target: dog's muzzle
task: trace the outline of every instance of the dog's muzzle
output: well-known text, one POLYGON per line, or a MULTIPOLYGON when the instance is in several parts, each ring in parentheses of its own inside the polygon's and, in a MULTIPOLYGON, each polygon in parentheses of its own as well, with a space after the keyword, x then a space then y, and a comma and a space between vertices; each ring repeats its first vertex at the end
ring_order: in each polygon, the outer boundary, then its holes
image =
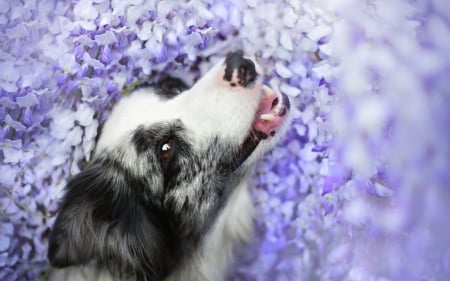
POLYGON ((264 85, 263 88, 264 96, 261 100, 254 120, 252 125, 252 129, 255 135, 256 135, 261 139, 265 139, 270 136, 274 136, 279 127, 282 125, 286 118, 290 107, 290 103, 288 98, 284 93, 276 94, 273 90, 268 87, 264 85))
MULTIPOLYGON (((267 86, 263 85, 261 90, 263 93, 260 98, 258 108, 248 134, 243 143, 238 158, 235 162, 235 167, 231 167, 234 169, 241 165, 252 153, 263 140, 269 139, 274 136, 281 127, 286 119, 290 108, 289 98, 284 94, 275 92, 267 86)), ((241 52, 229 53, 225 61, 226 67, 223 79, 230 82, 231 87, 239 86, 246 87, 252 87, 258 75, 255 68, 255 64, 252 60, 244 58, 241 52), (234 74, 238 77, 233 77, 234 74)))

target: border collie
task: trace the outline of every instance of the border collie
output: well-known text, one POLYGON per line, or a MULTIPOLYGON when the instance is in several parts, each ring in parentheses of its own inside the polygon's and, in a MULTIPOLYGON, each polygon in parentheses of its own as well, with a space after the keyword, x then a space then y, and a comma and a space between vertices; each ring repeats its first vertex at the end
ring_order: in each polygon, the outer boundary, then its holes
POLYGON ((252 60, 244 57, 239 51, 229 54, 209 71, 189 89, 178 79, 173 79, 157 88, 140 88, 116 104, 102 130, 90 165, 68 182, 56 221, 50 235, 48 257, 53 268, 50 279, 55 281, 158 280, 176 280, 209 281, 225 279, 233 248, 243 241, 248 241, 252 232, 252 205, 248 188, 249 176, 256 161, 276 142, 285 127, 290 105, 286 95, 275 93, 262 83, 261 68, 252 60))

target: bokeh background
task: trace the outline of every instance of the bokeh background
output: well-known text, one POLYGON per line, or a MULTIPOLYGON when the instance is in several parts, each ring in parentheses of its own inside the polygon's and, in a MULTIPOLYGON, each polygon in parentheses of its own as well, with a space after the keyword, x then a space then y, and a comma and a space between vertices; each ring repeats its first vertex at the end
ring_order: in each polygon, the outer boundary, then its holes
POLYGON ((255 240, 241 251, 229 275, 229 280, 346 280, 377 281, 400 280, 450 280, 450 112, 450 3, 446 0, 333 0, 274 1, 254 0, 223 1, 89 0, 67 1, 45 0, 0 1, 0 281, 44 280, 48 265, 46 258, 47 237, 67 179, 79 172, 90 158, 99 125, 105 120, 112 105, 141 81, 147 81, 161 73, 173 73, 191 83, 227 52, 240 49, 264 66, 266 84, 291 96, 293 121, 284 140, 257 165, 254 177, 257 185, 252 191, 257 210, 255 240))

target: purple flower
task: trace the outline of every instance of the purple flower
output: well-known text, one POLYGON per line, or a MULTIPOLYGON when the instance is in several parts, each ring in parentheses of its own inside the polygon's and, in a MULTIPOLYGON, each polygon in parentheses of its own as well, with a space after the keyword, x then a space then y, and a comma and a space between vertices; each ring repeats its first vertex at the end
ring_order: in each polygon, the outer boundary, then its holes
POLYGON ((108 64, 111 62, 111 50, 109 46, 108 45, 104 45, 106 46, 103 46, 100 57, 100 61, 107 65, 108 64))

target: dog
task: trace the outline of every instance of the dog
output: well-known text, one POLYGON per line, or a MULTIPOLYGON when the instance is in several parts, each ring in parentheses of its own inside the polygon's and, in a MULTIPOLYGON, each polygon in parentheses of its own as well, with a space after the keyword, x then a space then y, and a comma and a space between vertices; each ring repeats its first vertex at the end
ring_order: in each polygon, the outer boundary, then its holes
POLYGON ((100 134, 90 165, 68 182, 55 223, 50 233, 48 258, 53 268, 49 279, 54 281, 164 280, 168 281, 187 280, 224 280, 236 246, 251 239, 253 224, 253 209, 249 191, 250 174, 257 160, 274 145, 286 129, 290 104, 287 95, 276 93, 262 83, 262 71, 259 65, 239 52, 231 52, 189 88, 179 79, 169 78, 157 87, 142 87, 123 98, 115 105, 100 134))

